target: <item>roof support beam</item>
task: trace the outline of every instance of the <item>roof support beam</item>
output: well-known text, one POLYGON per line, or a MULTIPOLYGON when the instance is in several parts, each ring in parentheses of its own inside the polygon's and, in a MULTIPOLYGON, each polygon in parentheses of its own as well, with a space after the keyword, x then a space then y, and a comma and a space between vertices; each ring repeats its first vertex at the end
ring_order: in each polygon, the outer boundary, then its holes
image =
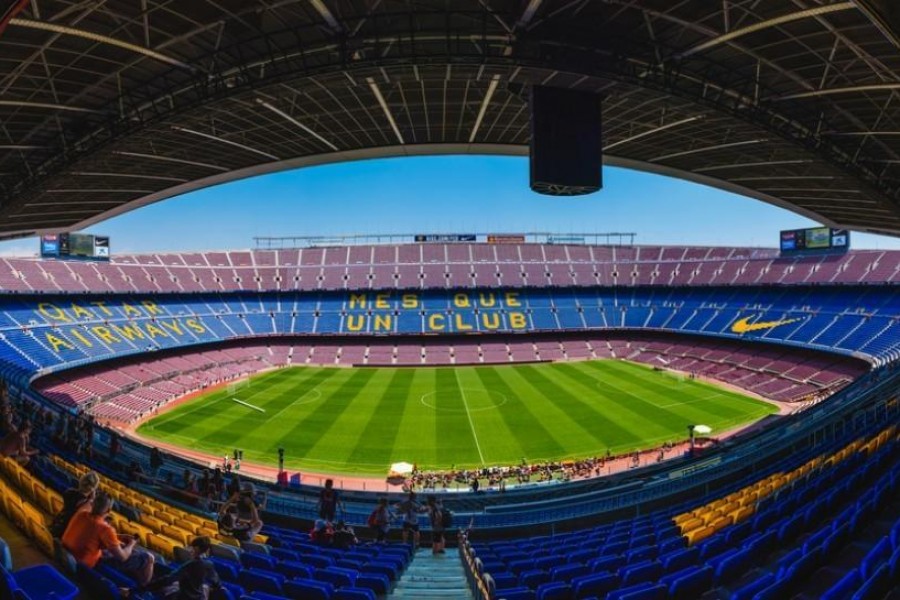
POLYGON ((276 160, 281 160, 278 156, 250 147, 240 143, 229 140, 210 134, 186 128, 176 126, 172 126, 174 130, 194 135, 243 149, 250 152, 276 160))
POLYGON ((35 108, 53 110, 84 113, 99 113, 100 111, 90 109, 51 103, 36 102, 15 100, 0 100, 0 106, 35 108))
POLYGON ((263 100, 258 98, 257 103, 273 112, 315 138, 327 146, 334 151, 339 151, 339 148, 329 141, 305 125, 295 119, 291 116, 274 106, 263 100))
POLYGON ((710 151, 734 147, 751 144, 755 144, 768 141, 765 137, 764 138, 756 139, 714 145, 678 152, 668 154, 650 158, 648 162, 653 162, 684 156, 710 151))
POLYGON ((222 172, 226 172, 230 170, 228 168, 208 163, 150 154, 122 151, 113 151, 113 154, 156 160, 203 167, 208 168, 222 172))
POLYGON ((67 35, 84 39, 97 43, 110 45, 134 52, 159 61, 193 71, 193 67, 176 59, 155 51, 127 42, 85 30, 58 24, 19 18, 10 19, 10 25, 46 31, 61 35, 67 35))
POLYGON ((871 91, 881 91, 900 90, 900 83, 886 83, 882 84, 877 84, 845 87, 837 88, 828 88, 773 97, 772 100, 778 101, 785 100, 806 98, 842 94, 857 93, 871 91))
POLYGON ((367 77, 366 80, 372 92, 375 96, 391 127, 400 144, 405 144, 404 138, 402 136, 391 112, 390 111, 378 85, 372 77, 367 77))
POLYGON ((645 131, 636 134, 629 137, 607 145, 602 148, 604 152, 625 143, 631 142, 656 133, 684 124, 698 120, 702 118, 702 115, 697 115, 676 121, 645 131))
POLYGON ((474 142, 486 111, 499 83, 499 75, 494 74, 490 82, 488 88, 479 110, 476 120, 469 137, 469 141, 470 143, 474 142))
POLYGON ((769 166, 799 164, 805 164, 813 162, 812 159, 792 159, 788 160, 761 161, 757 162, 741 163, 722 165, 718 165, 693 169, 696 172, 706 172, 739 168, 746 168, 762 166, 768 167, 769 166))
POLYGON ((308 0, 312 6, 334 32, 338 32, 342 30, 341 25, 329 8, 325 5, 324 0, 308 0))
POLYGON ((736 29, 690 48, 678 54, 682 59, 697 53, 728 42, 737 38, 753 33, 790 22, 840 11, 857 8, 853 1, 840 3, 817 7, 791 13, 756 23, 742 28, 736 29))

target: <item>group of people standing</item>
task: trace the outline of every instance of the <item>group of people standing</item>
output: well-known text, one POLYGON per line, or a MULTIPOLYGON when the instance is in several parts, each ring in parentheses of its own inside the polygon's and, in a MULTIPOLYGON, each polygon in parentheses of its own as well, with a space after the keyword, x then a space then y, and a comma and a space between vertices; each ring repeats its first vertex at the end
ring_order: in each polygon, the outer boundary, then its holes
MULTIPOLYGON (((415 491, 410 491, 404 500, 391 506, 387 497, 381 497, 369 516, 366 525, 373 531, 377 542, 384 542, 393 522, 398 520, 402 521, 402 543, 410 543, 410 537, 415 548, 420 545, 420 515, 426 515, 430 522, 432 547, 433 554, 442 554, 445 550, 445 532, 451 525, 452 515, 444 508, 440 499, 432 495, 428 496, 425 503, 419 502, 415 491)), ((329 530, 339 531, 343 525, 343 519, 338 522, 338 529, 332 529, 338 510, 343 511, 343 504, 333 484, 333 480, 328 479, 320 493, 318 508, 319 517, 311 533, 312 538, 325 537, 320 532, 329 530)))

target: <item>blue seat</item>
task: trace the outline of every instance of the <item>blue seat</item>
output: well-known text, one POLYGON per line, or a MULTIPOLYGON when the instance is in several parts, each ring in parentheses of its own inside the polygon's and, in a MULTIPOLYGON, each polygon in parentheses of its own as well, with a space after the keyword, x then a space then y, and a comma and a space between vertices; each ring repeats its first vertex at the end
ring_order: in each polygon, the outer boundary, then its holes
POLYGON ((284 576, 278 574, 273 571, 264 571, 257 569, 244 569, 239 574, 238 579, 238 583, 250 592, 254 592, 258 591, 267 593, 281 595, 283 591, 284 576))
POLYGON ((279 560, 276 564, 275 569, 276 572, 282 575, 287 579, 307 579, 312 578, 312 569, 307 565, 300 562, 291 561, 287 560, 283 561, 279 560))
POLYGON ((83 593, 88 597, 92 599, 103 600, 121 600, 122 598, 118 587, 112 582, 93 569, 88 568, 79 563, 76 569, 76 580, 83 593))
POLYGON ((386 595, 390 589, 390 580, 386 576, 379 574, 359 574, 356 580, 356 587, 359 588, 370 589, 378 595, 386 595))
POLYGON ((498 573, 490 573, 490 574, 494 580, 495 588, 496 590, 507 589, 512 589, 520 586, 517 576, 511 573, 505 572, 500 572, 498 573))
POLYGON ((254 568, 271 571, 275 571, 275 565, 276 561, 270 556, 264 554, 251 552, 243 552, 240 558, 241 565, 245 568, 249 569, 254 568))
POLYGON ((615 571, 625 564, 625 560, 623 556, 611 556, 607 557, 601 557, 591 561, 588 565, 592 572, 597 573, 602 573, 611 571, 615 571))
POLYGON ((10 572, 13 570, 12 560, 10 550, 8 544, 0 537, 0 566, 10 572))
POLYGON ((851 596, 857 590, 861 587, 863 580, 858 569, 854 568, 847 573, 822 595, 821 600, 842 600, 851 596))
POLYGON ((690 548, 679 550, 660 557, 664 569, 668 574, 696 564, 699 562, 699 558, 700 552, 699 548, 695 546, 690 548))
POLYGON ((371 562, 363 565, 359 570, 360 574, 365 574, 382 575, 386 577, 391 581, 395 581, 399 577, 400 571, 394 564, 383 562, 371 562))
POLYGON ((535 589, 542 584, 550 581, 550 574, 546 571, 542 569, 534 569, 519 574, 519 584, 523 586, 535 589))
POLYGON ((668 588, 668 596, 670 600, 690 600, 694 598, 698 598, 709 589, 712 587, 713 579, 713 571, 712 567, 707 566, 697 569, 674 580, 668 588))
POLYGON ((496 595, 498 599, 507 600, 536 600, 535 592, 531 589, 519 586, 521 587, 504 590, 496 595))
POLYGON ((774 574, 768 573, 758 579, 754 580, 735 590, 733 590, 731 600, 750 600, 761 590, 765 589, 775 581, 775 577, 774 574))
POLYGON ((883 563, 887 562, 891 555, 891 543, 889 538, 885 536, 869 551, 863 559, 860 568, 862 577, 866 579, 872 576, 879 566, 883 563))
POLYGON ((591 574, 590 568, 582 564, 573 564, 569 565, 557 567, 551 570, 550 575, 550 579, 554 582, 568 582, 577 577, 581 577, 591 574))
POLYGON ((359 588, 348 587, 337 590, 333 596, 333 600, 376 600, 376 595, 372 590, 359 588))
POLYGON ((622 585, 626 587, 659 579, 663 573, 662 564, 657 561, 648 561, 646 562, 627 566, 620 569, 619 574, 622 579, 622 585))
POLYGON ((307 579, 287 581, 284 585, 284 593, 290 598, 294 600, 331 600, 335 590, 331 584, 324 582, 307 579))
POLYGON ((543 584, 537 588, 536 594, 537 600, 568 600, 571 598, 573 590, 569 584, 557 581, 543 584))
POLYGON ((263 592, 255 592, 243 598, 250 600, 290 600, 285 597, 281 595, 272 594, 263 592))
POLYGON ((574 579, 571 584, 576 598, 585 598, 591 596, 602 597, 609 592, 619 587, 620 579, 618 575, 608 572, 604 572, 574 579))
POLYGON ((750 569, 754 563, 754 559, 752 553, 748 550, 738 550, 718 563, 715 568, 714 578, 717 585, 723 584, 738 578, 743 573, 750 569))
POLYGON ((214 557, 210 557, 210 561, 213 565, 215 570, 219 576, 221 580, 231 582, 237 582, 238 575, 240 571, 239 565, 235 562, 230 560, 214 557))
POLYGON ((272 548, 270 551, 270 556, 275 559, 279 561, 298 561, 300 557, 299 553, 295 551, 282 548, 272 548))
POLYGON ((621 588, 610 593, 606 596, 606 600, 666 600, 666 586, 655 584, 648 582, 644 582, 636 585, 621 588))
POLYGON ((213 590, 210 592, 210 596, 209 600, 238 600, 239 596, 235 596, 228 588, 222 587, 217 590, 213 590))
POLYGON ((890 569, 888 564, 882 564, 873 574, 871 577, 865 580, 857 592, 853 595, 852 600, 880 600, 885 597, 892 589, 892 585, 890 569))
POLYGON ((0 566, 0 597, 14 597, 13 592, 20 591, 27 600, 43 600, 49 598, 61 600, 74 600, 79 594, 78 588, 61 574, 52 566, 43 564, 11 572, 0 566))

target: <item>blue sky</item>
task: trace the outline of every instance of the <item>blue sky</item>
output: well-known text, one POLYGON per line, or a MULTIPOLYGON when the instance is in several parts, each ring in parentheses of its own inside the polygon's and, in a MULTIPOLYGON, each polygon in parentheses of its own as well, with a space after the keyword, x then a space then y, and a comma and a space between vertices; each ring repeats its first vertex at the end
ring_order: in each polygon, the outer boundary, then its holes
MULTIPOLYGON (((762 202, 671 178, 609 167, 604 170, 604 190, 594 195, 570 198, 554 198, 533 194, 528 187, 528 161, 521 157, 450 156, 383 159, 320 166, 248 179, 202 190, 127 213, 90 228, 89 232, 110 235, 113 253, 173 250, 233 249, 251 248, 253 236, 270 236, 393 233, 517 233, 529 231, 571 232, 636 232, 636 243, 750 246, 776 246, 778 230, 814 226, 813 221, 762 202)), ((854 234, 852 247, 900 248, 900 238, 854 234)), ((33 255, 38 247, 35 238, 0 244, 0 254, 33 255)))

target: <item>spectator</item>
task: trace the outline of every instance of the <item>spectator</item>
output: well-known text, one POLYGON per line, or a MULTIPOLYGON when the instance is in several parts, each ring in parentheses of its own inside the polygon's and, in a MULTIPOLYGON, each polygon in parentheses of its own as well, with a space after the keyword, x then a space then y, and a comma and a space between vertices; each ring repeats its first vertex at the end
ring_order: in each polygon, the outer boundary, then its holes
POLYGON ((222 533, 233 536, 239 541, 251 541, 263 527, 263 523, 259 516, 254 496, 255 489, 251 483, 244 483, 240 492, 233 495, 225 502, 220 510, 219 528, 222 533))
POLYGON ((99 484, 99 476, 94 472, 88 472, 81 476, 76 487, 65 490, 63 494, 63 508, 54 518, 52 523, 48 529, 55 538, 61 538, 73 516, 80 511, 89 511, 95 497, 99 484))
POLYGON ((210 590, 221 588, 221 583, 213 564, 209 559, 210 547, 210 541, 208 537, 203 536, 192 539, 189 547, 192 558, 175 571, 167 576, 154 581, 149 587, 150 591, 161 590, 162 596, 165 600, 208 600, 210 590))
POLYGON ((110 463, 114 463, 117 456, 121 448, 121 443, 119 437, 116 433, 111 433, 111 439, 110 439, 108 456, 110 463))
POLYGON ((319 518, 332 523, 335 519, 336 511, 340 501, 338 493, 333 487, 333 480, 328 478, 325 482, 325 487, 320 491, 320 495, 318 505, 319 518))
POLYGON ((343 549, 347 549, 359 543, 359 542, 352 527, 348 525, 343 521, 338 521, 334 532, 333 541, 334 548, 343 549))
POLYGON ((129 466, 126 473, 127 478, 129 482, 134 482, 139 483, 143 482, 144 478, 144 474, 143 470, 140 465, 137 461, 132 461, 129 466))
POLYGON ((410 491, 406 500, 395 505, 395 511, 403 517, 402 534, 402 540, 404 544, 408 542, 409 531, 413 533, 413 544, 417 548, 420 541, 420 535, 418 519, 418 514, 424 511, 424 507, 416 500, 416 492, 410 491))
POLYGON ((164 463, 162 455, 160 451, 157 447, 151 449, 149 461, 150 471, 149 476, 150 474, 151 479, 155 480, 159 477, 159 473, 164 463))
POLYGON ((376 507, 370 515, 367 524, 375 530, 377 542, 384 542, 390 527, 391 515, 388 505, 388 499, 385 497, 380 497, 376 507))
POLYGON ((445 553, 445 538, 443 512, 443 506, 441 501, 431 494, 427 499, 427 509, 430 519, 432 531, 432 551, 434 555, 445 553))
POLYGON ((334 535, 334 531, 329 522, 322 519, 317 519, 315 522, 313 527, 310 532, 310 540, 314 543, 321 545, 329 545, 332 543, 334 535))
POLYGON ((32 427, 30 421, 25 421, 19 429, 12 431, 0 440, 0 456, 4 456, 13 458, 20 464, 24 466, 29 462, 30 458, 39 452, 37 449, 29 448, 29 443, 32 427))
POLYGON ((62 544, 73 556, 75 560, 92 569, 102 560, 128 575, 142 588, 152 579, 154 566, 154 556, 138 546, 134 537, 128 535, 118 536, 115 530, 106 520, 112 507, 112 499, 104 493, 99 493, 95 497, 90 511, 77 512, 68 525, 62 537, 62 544))

